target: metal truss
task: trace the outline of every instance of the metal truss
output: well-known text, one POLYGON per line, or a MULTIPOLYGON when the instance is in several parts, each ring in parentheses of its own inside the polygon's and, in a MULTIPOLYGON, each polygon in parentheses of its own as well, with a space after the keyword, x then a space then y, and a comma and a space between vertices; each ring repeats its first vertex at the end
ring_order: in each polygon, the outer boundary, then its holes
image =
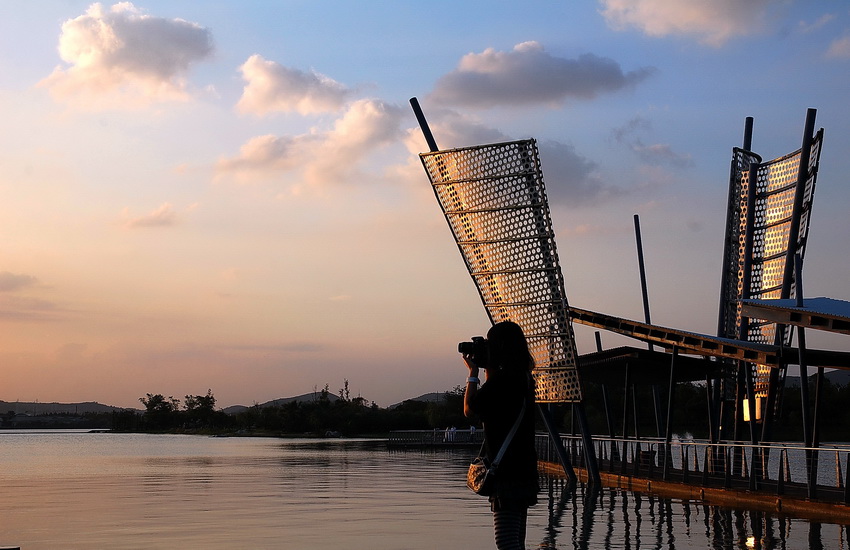
POLYGON ((581 402, 582 394, 577 367, 576 350, 562 273, 558 258, 536 141, 531 139, 424 153, 420 157, 469 272, 476 285, 491 322, 514 321, 524 329, 535 362, 536 400, 542 403, 581 402))

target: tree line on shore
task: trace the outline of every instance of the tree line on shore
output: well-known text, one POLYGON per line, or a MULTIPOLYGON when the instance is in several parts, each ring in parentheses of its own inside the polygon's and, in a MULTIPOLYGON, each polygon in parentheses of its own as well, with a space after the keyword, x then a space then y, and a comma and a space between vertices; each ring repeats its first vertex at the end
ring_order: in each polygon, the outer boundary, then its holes
POLYGON ((431 429, 470 425, 462 413, 463 388, 459 386, 444 393, 442 400, 428 401, 409 400, 390 408, 382 408, 361 397, 350 397, 347 380, 337 396, 331 393, 328 385, 318 392, 313 400, 295 400, 280 404, 256 405, 235 413, 227 413, 215 407, 216 401, 211 389, 204 395, 187 395, 182 401, 173 397, 149 393, 139 399, 145 409, 142 414, 132 411, 115 412, 112 416, 112 429, 116 431, 138 432, 229 433, 320 436, 331 434, 350 436, 365 435, 384 435, 392 430, 415 429, 431 429))
MULTIPOLYGON (((408 400, 390 408, 381 408, 361 397, 350 397, 347 380, 337 394, 332 394, 327 384, 310 400, 295 400, 280 404, 256 405, 235 413, 228 413, 216 408, 216 400, 211 389, 200 395, 186 395, 182 400, 162 394, 149 393, 139 399, 145 410, 140 414, 135 410, 67 416, 67 423, 56 424, 55 418, 50 427, 98 428, 124 432, 241 433, 269 435, 299 435, 322 436, 330 433, 348 436, 369 435, 382 436, 393 430, 464 428, 472 422, 463 416, 463 386, 444 392, 442 399, 431 401, 408 400)), ((703 385, 686 383, 676 386, 673 429, 677 434, 689 433, 699 439, 708 434, 706 393, 703 385)), ((850 401, 850 385, 837 385, 826 380, 822 389, 820 417, 830 420, 820 424, 821 441, 850 441, 850 409, 845 404, 850 401)), ((774 432, 776 440, 800 441, 802 437, 802 418, 799 387, 787 387, 783 393, 779 416, 774 432)), ((634 393, 629 418, 629 435, 656 436, 653 396, 648 387, 637 387, 634 393)), ((588 382, 583 385, 585 407, 592 434, 609 435, 601 386, 588 382)), ((614 436, 622 435, 624 395, 620 389, 607 392, 614 436)), ((563 433, 577 429, 570 405, 560 405, 553 410, 557 426, 563 433)), ((34 422, 30 422, 28 427, 48 427, 34 422)), ((810 378, 810 394, 814 395, 814 382, 810 378)), ((666 404, 666 392, 662 390, 662 403, 666 404)), ((7 421, 3 426, 12 427, 7 421)))

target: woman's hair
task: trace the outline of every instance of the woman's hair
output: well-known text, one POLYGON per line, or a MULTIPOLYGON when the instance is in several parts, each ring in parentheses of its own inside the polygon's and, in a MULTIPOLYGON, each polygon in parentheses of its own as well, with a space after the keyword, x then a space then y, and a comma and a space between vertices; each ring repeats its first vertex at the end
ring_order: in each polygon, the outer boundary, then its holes
POLYGON ((516 323, 509 321, 503 321, 492 326, 488 332, 487 336, 489 352, 489 364, 491 368, 513 370, 527 369, 529 371, 534 368, 534 361, 529 349, 527 341, 521 327, 516 323))

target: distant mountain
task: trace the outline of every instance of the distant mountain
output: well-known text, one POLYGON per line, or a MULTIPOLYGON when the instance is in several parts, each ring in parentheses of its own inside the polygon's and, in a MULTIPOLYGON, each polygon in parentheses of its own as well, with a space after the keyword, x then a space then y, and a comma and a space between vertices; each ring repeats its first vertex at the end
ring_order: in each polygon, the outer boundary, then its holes
MULTIPOLYGON (((304 402, 308 403, 318 401, 322 392, 313 392, 293 397, 275 399, 264 403, 253 405, 262 408, 276 406, 280 406, 292 402, 304 402)), ((228 414, 238 414, 247 410, 252 407, 241 405, 232 405, 221 410, 228 414)), ((340 397, 330 392, 328 396, 329 401, 333 402, 337 401, 340 397)))
POLYGON ((22 415, 74 414, 103 413, 110 413, 116 411, 129 410, 124 408, 105 405, 95 402, 67 403, 13 402, 7 402, 0 400, 0 414, 5 414, 10 411, 22 415))
POLYGON ((393 409, 399 406, 408 401, 431 402, 437 403, 441 402, 445 400, 446 392, 431 392, 404 401, 399 403, 394 404, 389 406, 388 409, 393 409))
MULTIPOLYGON (((850 371, 842 370, 833 370, 824 372, 824 378, 837 386, 844 386, 850 383, 850 371)), ((786 377, 786 386, 793 387, 800 387, 800 381, 799 376, 789 373, 786 377)))
MULTIPOLYGON (((106 405, 95 402, 68 403, 8 402, 0 400, 0 416, 10 411, 22 415, 76 414, 99 413, 109 413, 114 411, 133 410, 142 413, 140 409, 125 408, 106 405)), ((277 399, 254 405, 261 408, 284 405, 293 401, 309 403, 319 400, 320 392, 312 392, 297 396, 277 399)), ((391 405, 390 409, 397 407, 407 401, 434 402, 442 402, 445 398, 445 392, 431 392, 391 405)), ((247 410, 252 406, 238 405, 233 405, 221 409, 228 414, 237 414, 247 410)), ((334 402, 340 399, 337 395, 329 392, 328 397, 329 401, 334 402)))

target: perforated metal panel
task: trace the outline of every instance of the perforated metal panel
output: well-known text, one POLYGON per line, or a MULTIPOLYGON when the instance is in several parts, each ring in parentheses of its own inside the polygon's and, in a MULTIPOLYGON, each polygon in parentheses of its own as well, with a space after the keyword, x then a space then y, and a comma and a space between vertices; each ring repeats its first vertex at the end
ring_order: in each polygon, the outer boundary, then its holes
MULTIPOLYGON (((792 264, 788 261, 789 255, 804 255, 823 133, 819 131, 813 140, 804 184, 803 197, 799 210, 795 211, 795 198, 798 186, 802 150, 764 163, 757 155, 737 148, 733 150, 732 173, 734 194, 730 199, 730 213, 724 264, 726 272, 724 279, 725 312, 723 316, 721 336, 759 343, 791 345, 792 333, 790 329, 777 336, 777 325, 772 322, 752 320, 742 326, 740 299, 774 299, 796 297, 796 287, 792 264), (796 235, 791 235, 795 217, 799 220, 799 228, 796 235), (783 283, 790 276, 790 285, 783 296, 783 283), (748 256, 748 239, 752 239, 748 256)), ((756 396, 766 396, 770 368, 762 365, 755 365, 754 372, 756 396)))
POLYGON ((581 400, 581 390, 576 364, 576 352, 562 275, 557 253, 536 142, 532 140, 511 142, 439 151, 420 155, 436 195, 492 323, 508 320, 518 323, 526 334, 536 367, 534 372, 538 402, 577 402, 581 400))

